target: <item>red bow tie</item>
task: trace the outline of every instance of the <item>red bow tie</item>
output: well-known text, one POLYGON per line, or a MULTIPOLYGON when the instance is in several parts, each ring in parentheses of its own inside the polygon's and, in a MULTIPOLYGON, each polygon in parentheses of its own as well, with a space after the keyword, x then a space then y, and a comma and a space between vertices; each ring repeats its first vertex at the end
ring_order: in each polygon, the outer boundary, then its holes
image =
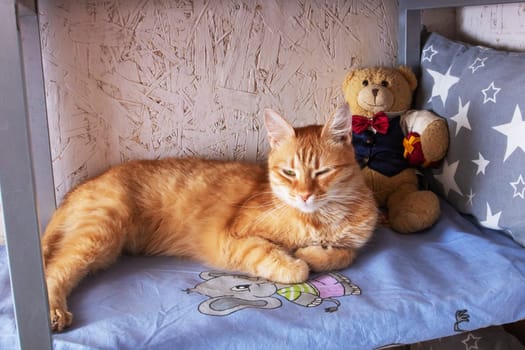
POLYGON ((388 130, 389 124, 389 119, 387 115, 383 112, 378 112, 371 118, 366 117, 357 115, 352 115, 352 132, 358 134, 366 130, 371 127, 377 132, 381 134, 386 134, 388 130))

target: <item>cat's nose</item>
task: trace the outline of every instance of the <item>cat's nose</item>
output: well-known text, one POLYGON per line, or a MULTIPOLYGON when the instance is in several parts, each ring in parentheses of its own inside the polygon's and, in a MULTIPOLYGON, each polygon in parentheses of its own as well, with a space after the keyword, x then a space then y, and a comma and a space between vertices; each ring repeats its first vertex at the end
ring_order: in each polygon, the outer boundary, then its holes
POLYGON ((312 196, 312 193, 304 193, 299 195, 301 199, 305 202, 312 196))

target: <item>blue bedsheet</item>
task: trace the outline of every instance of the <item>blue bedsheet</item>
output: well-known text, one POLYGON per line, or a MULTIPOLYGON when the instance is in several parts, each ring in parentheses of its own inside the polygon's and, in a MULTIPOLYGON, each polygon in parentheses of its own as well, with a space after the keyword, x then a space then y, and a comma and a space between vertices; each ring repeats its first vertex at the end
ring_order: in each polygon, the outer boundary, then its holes
MULTIPOLYGON (((373 239, 362 252, 353 266, 337 273, 314 275, 309 283, 295 286, 284 286, 222 272, 214 272, 207 267, 191 261, 166 257, 136 257, 124 256, 111 268, 88 278, 74 291, 69 302, 74 318, 73 328, 54 336, 55 349, 262 349, 283 348, 368 349, 394 343, 410 343, 450 335, 491 325, 511 322, 525 318, 525 251, 506 236, 492 231, 481 231, 443 201, 442 218, 431 230, 417 235, 403 236, 384 228, 378 229, 373 239)), ((5 249, 0 250, 0 349, 11 349, 17 346, 5 249)))

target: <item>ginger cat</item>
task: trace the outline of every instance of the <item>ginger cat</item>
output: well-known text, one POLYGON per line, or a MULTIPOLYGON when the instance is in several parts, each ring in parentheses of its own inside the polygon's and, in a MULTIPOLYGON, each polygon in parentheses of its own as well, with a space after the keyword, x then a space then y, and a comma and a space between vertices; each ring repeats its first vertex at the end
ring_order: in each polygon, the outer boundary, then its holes
POLYGON ((67 307, 66 298, 79 281, 90 272, 108 267, 121 253, 183 256, 196 259, 215 268, 234 270, 281 283, 297 283, 308 279, 309 270, 322 271, 346 268, 354 260, 356 249, 364 245, 372 235, 377 219, 377 210, 373 195, 365 184, 355 158, 350 136, 351 116, 347 106, 338 109, 324 126, 316 125, 293 129, 278 113, 268 109, 263 113, 271 147, 267 169, 254 164, 197 159, 172 159, 132 161, 115 167, 73 189, 53 215, 42 239, 42 245, 49 300, 51 324, 54 331, 60 331, 71 324, 72 316, 67 307))

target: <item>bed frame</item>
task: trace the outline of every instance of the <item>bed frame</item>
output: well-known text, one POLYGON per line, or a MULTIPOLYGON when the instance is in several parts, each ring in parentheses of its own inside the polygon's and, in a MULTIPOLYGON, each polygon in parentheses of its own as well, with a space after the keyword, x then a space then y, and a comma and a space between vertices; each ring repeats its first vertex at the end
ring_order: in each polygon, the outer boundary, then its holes
MULTIPOLYGON (((39 237, 55 206, 55 201, 43 79, 39 30, 36 1, 0 0, 0 12, 3 16, 0 22, 0 40, 3 45, 0 55, 0 116, 0 171, 0 192, 3 204, 7 248, 16 321, 21 349, 52 350, 47 300, 39 237)), ((399 63, 408 65, 417 71, 419 64, 421 20, 421 10, 427 9, 477 5, 483 5, 520 2, 515 0, 399 0, 399 14, 398 59, 399 63)))

